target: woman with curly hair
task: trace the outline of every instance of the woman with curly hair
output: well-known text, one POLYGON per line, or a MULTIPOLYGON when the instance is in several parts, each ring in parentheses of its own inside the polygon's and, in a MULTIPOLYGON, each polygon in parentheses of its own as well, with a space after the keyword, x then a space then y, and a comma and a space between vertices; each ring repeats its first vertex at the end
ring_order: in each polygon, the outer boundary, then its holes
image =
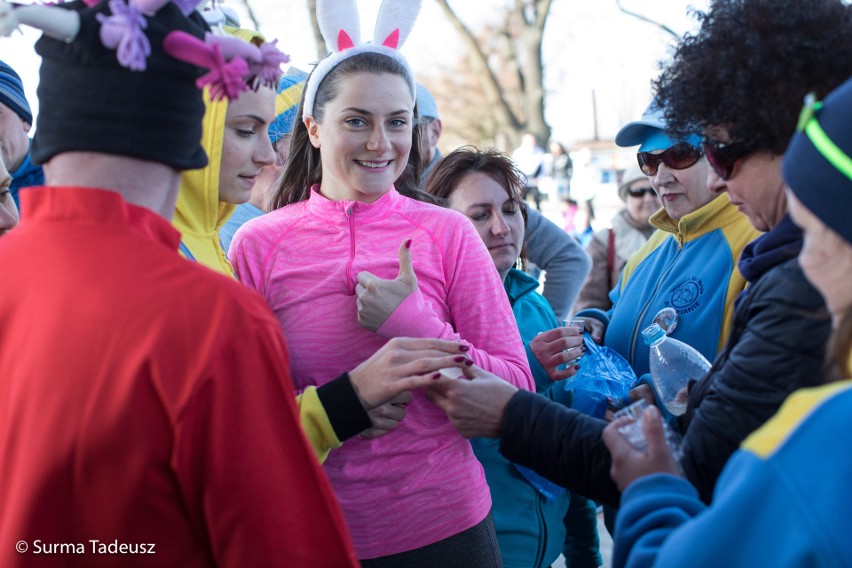
MULTIPOLYGON (((842 379, 794 393, 767 424, 747 438, 725 468, 710 507, 702 505, 693 487, 683 479, 665 444, 655 410, 648 411, 642 421, 648 445, 647 455, 634 450, 618 431, 622 421, 615 421, 603 434, 613 457, 613 477, 624 491, 615 542, 614 566, 800 566, 831 567, 852 565, 852 542, 848 537, 850 510, 849 478, 852 473, 852 459, 836 442, 838 434, 849 430, 852 405, 852 288, 847 283, 852 264, 852 229, 847 216, 852 204, 852 133, 847 126, 852 122, 852 80, 848 81, 819 105, 806 105, 799 128, 783 159, 783 178, 789 186, 789 208, 794 222, 805 231, 805 243, 797 259, 806 276, 823 295, 834 324, 827 376, 842 379)), ((816 365, 810 375, 825 377, 816 365)))

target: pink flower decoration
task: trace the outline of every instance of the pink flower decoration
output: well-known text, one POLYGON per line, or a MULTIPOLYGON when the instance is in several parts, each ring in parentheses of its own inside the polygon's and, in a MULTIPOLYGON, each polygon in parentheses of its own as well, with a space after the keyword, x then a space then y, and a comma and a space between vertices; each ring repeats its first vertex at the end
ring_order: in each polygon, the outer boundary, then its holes
POLYGON ((281 69, 281 65, 290 61, 290 57, 279 50, 276 45, 278 40, 274 40, 271 42, 265 42, 259 47, 261 58, 260 63, 251 62, 250 67, 251 74, 256 76, 261 83, 269 87, 275 88, 282 73, 281 69))
POLYGON ((166 36, 163 45, 164 50, 173 57, 191 64, 208 69, 208 73, 198 79, 196 83, 199 88, 210 87, 210 95, 212 100, 219 100, 224 97, 235 100, 241 92, 248 89, 245 78, 249 71, 249 66, 242 57, 234 56, 230 62, 226 61, 219 44, 210 45, 192 35, 179 31, 173 31, 166 36))

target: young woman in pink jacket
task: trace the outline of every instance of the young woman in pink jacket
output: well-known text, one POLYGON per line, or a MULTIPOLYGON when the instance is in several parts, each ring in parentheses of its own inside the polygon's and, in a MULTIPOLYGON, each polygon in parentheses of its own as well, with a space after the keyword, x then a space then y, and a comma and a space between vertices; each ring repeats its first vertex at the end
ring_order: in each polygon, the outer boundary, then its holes
MULTIPOLYGON (((290 349, 292 372, 297 389, 319 384, 363 361, 394 336, 433 337, 464 340, 468 356, 476 365, 526 390, 534 388, 521 339, 494 263, 470 222, 462 214, 403 196, 396 188, 416 188, 420 161, 414 78, 404 58, 395 49, 408 33, 405 26, 376 26, 377 37, 389 29, 387 39, 364 44, 344 25, 324 24, 324 35, 334 52, 317 66, 307 81, 301 109, 302 120, 293 133, 291 155, 274 200, 275 211, 247 223, 234 237, 230 257, 239 279, 262 294, 279 319, 290 349)), ((387 417, 373 413, 374 429, 333 451, 324 465, 344 511, 357 553, 364 566, 499 566, 500 559, 490 514, 491 500, 484 474, 468 442, 457 433, 443 412, 418 391, 384 407, 387 417)))

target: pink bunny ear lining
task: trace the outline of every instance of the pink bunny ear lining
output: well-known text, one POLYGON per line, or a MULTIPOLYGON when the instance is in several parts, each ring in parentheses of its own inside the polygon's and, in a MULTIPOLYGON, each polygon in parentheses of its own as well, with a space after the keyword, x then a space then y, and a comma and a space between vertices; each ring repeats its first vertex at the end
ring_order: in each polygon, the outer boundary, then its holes
POLYGON ((397 49, 399 42, 400 36, 400 32, 399 28, 395 28, 387 37, 383 42, 382 45, 393 49, 397 49))
POLYGON ((337 38, 338 47, 338 51, 342 51, 354 47, 354 44, 351 38, 345 30, 341 29, 338 34, 338 40, 337 38))

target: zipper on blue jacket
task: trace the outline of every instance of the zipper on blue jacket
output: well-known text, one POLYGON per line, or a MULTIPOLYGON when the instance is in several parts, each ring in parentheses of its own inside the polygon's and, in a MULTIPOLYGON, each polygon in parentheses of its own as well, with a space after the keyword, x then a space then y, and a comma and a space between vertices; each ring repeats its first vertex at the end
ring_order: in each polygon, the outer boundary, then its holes
POLYGON ((631 337, 629 351, 629 362, 632 368, 635 364, 635 352, 636 342, 642 322, 650 306, 660 289, 662 282, 672 270, 683 249, 680 245, 676 254, 672 259, 669 265, 660 277, 654 290, 649 299, 644 306, 637 319, 631 337))

